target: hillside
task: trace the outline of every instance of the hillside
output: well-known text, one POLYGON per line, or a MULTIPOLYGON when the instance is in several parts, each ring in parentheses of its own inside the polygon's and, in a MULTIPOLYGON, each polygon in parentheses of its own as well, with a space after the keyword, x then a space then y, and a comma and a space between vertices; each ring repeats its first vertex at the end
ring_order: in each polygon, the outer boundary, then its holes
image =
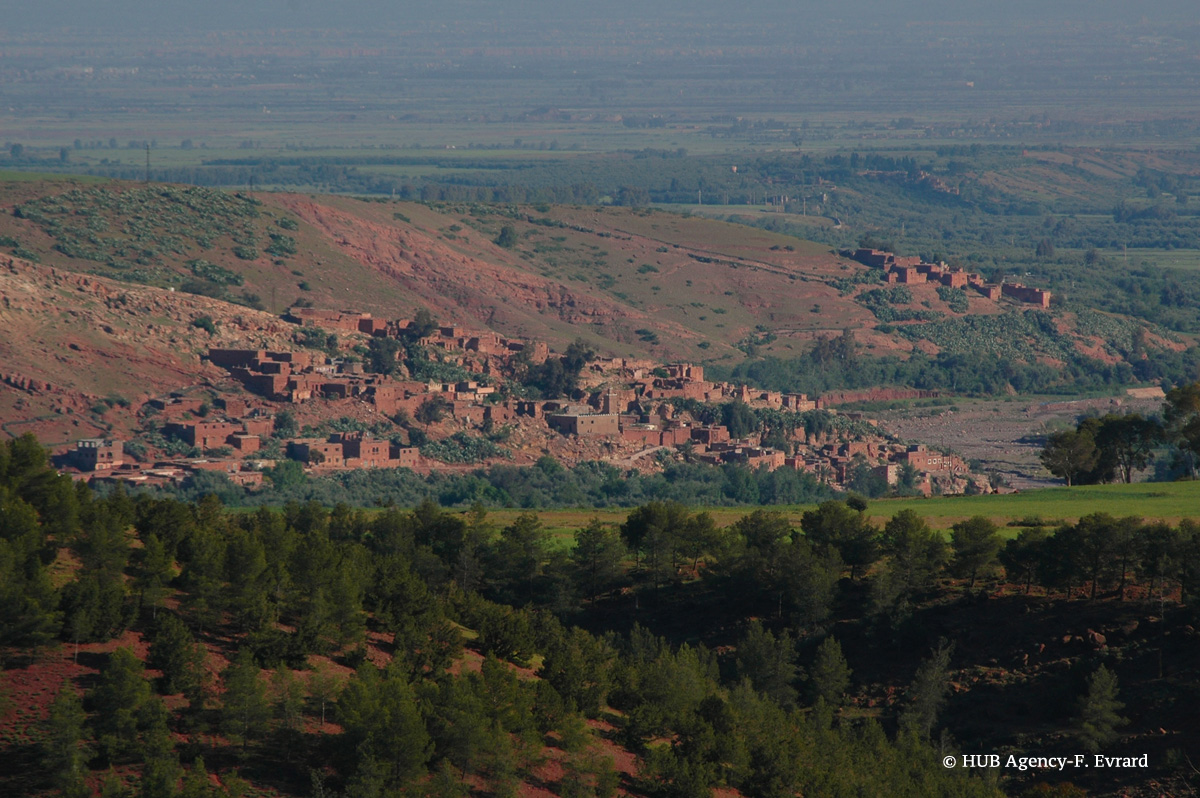
MULTIPOLYGON (((0 243, 15 255, 64 269, 206 295, 277 313, 294 304, 362 310, 387 318, 407 317, 423 306, 444 322, 486 326, 506 335, 546 341, 559 350, 579 336, 606 353, 735 365, 747 354, 793 358, 808 349, 814 340, 852 330, 865 354, 956 351, 1029 334, 1021 329, 1022 304, 926 284, 879 290, 879 273, 810 242, 748 226, 646 209, 567 206, 523 206, 402 202, 287 194, 244 194, 185 187, 56 179, 0 182, 0 243), (996 323, 962 322, 964 317, 999 317, 996 323)), ((1130 356, 1127 341, 1141 324, 1059 314, 1056 329, 1020 341, 1017 354, 1055 366, 1068 354, 1113 362, 1130 356)), ((1182 349, 1182 342, 1150 335, 1149 345, 1182 349)))
MULTIPOLYGON (((1055 528, 1029 517, 1004 530, 977 516, 955 529, 977 528, 987 546, 968 568, 961 533, 947 541, 910 509, 871 503, 862 514, 836 500, 798 517, 762 510, 718 521, 680 505, 646 504, 604 520, 545 513, 448 512, 431 504, 365 511, 296 504, 282 511, 227 512, 213 496, 196 503, 91 494, 48 470, 33 441, 0 442, 5 518, 28 519, 0 562, 0 596, 21 596, 0 619, 0 791, 7 795, 120 794, 113 781, 146 795, 373 796, 400 794, 475 796, 873 795, 956 798, 1045 795, 1145 796, 1186 793, 1195 738, 1197 613, 1185 598, 1195 592, 1197 525, 1150 524, 1097 513, 1055 528), (945 767, 943 757, 981 751, 1010 756, 1071 756, 1082 751, 1149 760, 1116 768, 945 767), (1110 680, 1110 714, 1098 716, 1097 674, 1110 680), (669 525, 672 534, 636 537, 649 524, 669 525), (880 547, 852 549, 861 534, 880 547), (572 540, 555 540, 559 522, 572 540)), ((932 510, 933 514, 982 511, 1014 521, 1034 508, 1022 497, 988 497, 932 510)))
POLYGON ((31 431, 47 444, 109 434, 130 429, 132 411, 147 399, 205 384, 222 376, 222 371, 200 361, 199 355, 211 346, 232 344, 270 346, 290 341, 293 327, 272 315, 211 298, 101 278, 40 266, 16 259, 0 258, 0 417, 0 427, 12 438, 31 431), (205 318, 212 322, 213 333, 194 325, 205 318))

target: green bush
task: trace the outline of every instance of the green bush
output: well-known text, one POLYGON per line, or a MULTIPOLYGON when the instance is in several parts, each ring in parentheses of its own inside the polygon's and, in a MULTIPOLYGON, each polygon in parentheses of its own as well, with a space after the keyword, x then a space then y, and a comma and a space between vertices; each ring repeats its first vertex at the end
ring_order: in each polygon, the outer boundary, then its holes
POLYGON ((216 334, 217 328, 215 323, 211 316, 205 315, 198 317, 192 321, 192 326, 196 328, 201 329, 211 334, 216 334))

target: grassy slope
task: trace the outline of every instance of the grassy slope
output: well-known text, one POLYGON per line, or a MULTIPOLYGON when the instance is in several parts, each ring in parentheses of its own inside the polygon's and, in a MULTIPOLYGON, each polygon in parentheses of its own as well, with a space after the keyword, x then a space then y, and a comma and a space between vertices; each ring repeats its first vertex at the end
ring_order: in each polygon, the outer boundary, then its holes
MULTIPOLYGON (((180 231, 166 216, 155 186, 113 182, 97 184, 69 179, 5 181, 0 174, 0 210, 78 189, 99 188, 111 197, 136 191, 150 196, 135 221, 151 230, 150 237, 135 241, 126 228, 132 216, 107 200, 74 201, 58 218, 85 244, 90 239, 116 266, 56 250, 61 240, 33 221, 0 214, 0 236, 10 236, 47 265, 176 287, 195 277, 187 264, 199 258, 242 276, 244 284, 227 287, 231 298, 254 293, 269 310, 278 312, 302 298, 319 307, 357 308, 388 317, 402 317, 425 305, 444 321, 490 326, 507 334, 546 339, 559 348, 580 335, 609 353, 662 358, 740 358, 735 347, 760 325, 780 335, 764 352, 799 353, 814 335, 836 333, 848 325, 872 335, 873 316, 827 283, 862 269, 835 257, 827 248, 787 236, 729 223, 653 211, 616 208, 507 208, 362 201, 346 198, 262 193, 256 218, 239 218, 229 227, 211 219, 197 221, 194 230, 180 231), (271 233, 294 237, 296 253, 278 258, 264 252, 271 233), (507 251, 491 242, 506 223, 515 227, 519 244, 507 251), (252 237, 260 255, 247 261, 234 255, 239 235, 252 237), (101 231, 88 230, 86 212, 103 220, 101 231), (300 220, 298 230, 284 230, 277 223, 286 217, 300 220), (145 247, 154 251, 138 261, 145 247)), ((943 312, 947 310, 931 289, 918 298, 943 312)), ((884 350, 909 345, 879 337, 884 350)))
MULTIPOLYGON (((545 340, 558 349, 580 336, 605 354, 734 363, 752 339, 760 355, 797 356, 817 338, 852 329, 868 353, 911 352, 912 336, 876 331, 877 320, 853 295, 874 286, 859 286, 844 295, 835 284, 864 270, 820 245, 753 227, 647 209, 564 206, 489 206, 358 200, 346 197, 259 193, 255 207, 241 195, 136 183, 85 184, 68 179, 5 181, 0 174, 0 236, 11 237, 46 265, 177 288, 197 279, 191 265, 199 258, 243 280, 241 285, 209 286, 234 300, 253 294, 269 311, 278 312, 302 298, 318 307, 365 310, 387 318, 409 317, 417 308, 428 307, 441 322, 490 327, 511 336, 545 340), (68 230, 74 243, 64 255, 62 233, 5 211, 40 197, 58 197, 75 188, 91 192, 84 200, 42 203, 43 213, 68 230), (295 253, 274 256, 264 252, 273 233, 294 239, 295 253), (505 250, 492 242, 505 224, 517 232, 517 245, 505 250), (249 240, 259 255, 246 261, 234 253, 249 240), (196 197, 197 212, 177 212, 196 197)), ((912 300, 903 311, 937 311, 953 322, 957 318, 932 286, 912 286, 912 300)), ((1019 307, 1010 301, 992 303, 971 294, 970 314, 988 316, 1019 307)), ((997 336, 951 326, 948 335, 957 342, 966 333, 969 347, 983 347, 997 336)), ((1052 341, 1031 341, 1041 355, 1052 352, 1052 341)), ((939 346, 923 340, 917 345, 932 354, 939 346)))

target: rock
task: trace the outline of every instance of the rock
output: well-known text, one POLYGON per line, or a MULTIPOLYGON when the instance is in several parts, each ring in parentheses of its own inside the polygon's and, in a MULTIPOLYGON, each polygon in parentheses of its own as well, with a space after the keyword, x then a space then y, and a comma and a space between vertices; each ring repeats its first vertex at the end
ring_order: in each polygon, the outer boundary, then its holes
POLYGON ((1089 629, 1086 636, 1088 641, 1094 648, 1101 648, 1105 646, 1107 640, 1104 635, 1089 629))

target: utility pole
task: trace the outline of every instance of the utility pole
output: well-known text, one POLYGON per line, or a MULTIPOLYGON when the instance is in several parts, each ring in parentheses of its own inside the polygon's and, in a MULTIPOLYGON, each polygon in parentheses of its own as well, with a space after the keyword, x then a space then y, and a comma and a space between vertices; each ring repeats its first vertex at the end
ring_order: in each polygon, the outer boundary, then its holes
POLYGON ((146 160, 145 171, 145 182, 150 183, 150 145, 147 141, 145 144, 145 156, 146 160))

